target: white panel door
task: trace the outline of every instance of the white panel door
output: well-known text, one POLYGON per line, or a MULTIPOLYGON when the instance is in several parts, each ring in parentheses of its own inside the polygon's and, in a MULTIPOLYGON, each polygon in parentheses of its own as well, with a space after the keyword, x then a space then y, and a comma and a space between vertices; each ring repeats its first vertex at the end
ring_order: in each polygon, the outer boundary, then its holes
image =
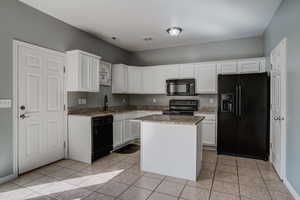
POLYGON ((216 64, 211 63, 213 64, 197 64, 195 65, 196 81, 196 93, 200 94, 211 93, 217 93, 217 77, 216 64))
POLYGON ((63 73, 64 61, 64 55, 56 52, 29 45, 18 44, 17 50, 18 54, 17 60, 19 73, 18 80, 18 95, 19 119, 18 123, 19 147, 19 174, 63 158, 64 156, 64 108, 64 101, 63 97, 64 93, 64 77, 63 73))
POLYGON ((286 144, 286 83, 286 40, 283 40, 271 53, 271 62, 272 66, 271 75, 271 143, 272 141, 271 150, 271 160, 273 164, 275 169, 280 177, 283 179, 285 175, 286 144))
POLYGON ((132 94, 138 94, 143 92, 143 88, 142 73, 142 67, 133 67, 129 66, 128 69, 128 92, 132 94))

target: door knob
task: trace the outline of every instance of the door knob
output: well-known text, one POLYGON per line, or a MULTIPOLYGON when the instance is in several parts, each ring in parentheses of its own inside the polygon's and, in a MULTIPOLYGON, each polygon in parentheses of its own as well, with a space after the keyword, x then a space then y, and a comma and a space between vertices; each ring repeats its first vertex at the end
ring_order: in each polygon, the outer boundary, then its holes
POLYGON ((21 110, 25 110, 27 108, 23 105, 21 106, 20 107, 21 110))
POLYGON ((24 115, 26 114, 21 114, 20 117, 22 119, 29 118, 29 116, 24 115))

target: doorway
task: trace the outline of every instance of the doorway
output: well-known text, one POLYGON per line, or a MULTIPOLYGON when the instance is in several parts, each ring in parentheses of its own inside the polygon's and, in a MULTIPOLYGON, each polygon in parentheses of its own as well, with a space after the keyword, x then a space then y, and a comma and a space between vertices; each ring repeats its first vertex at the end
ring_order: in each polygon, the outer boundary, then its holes
POLYGON ((59 52, 22 42, 14 41, 13 43, 14 51, 13 55, 14 67, 14 130, 15 170, 15 174, 21 174, 31 170, 56 161, 65 157, 66 114, 65 111, 65 77, 64 73, 65 57, 64 53, 59 52))
POLYGON ((287 63, 286 59, 287 53, 287 40, 285 39, 280 42, 276 48, 272 50, 271 55, 271 66, 272 64, 271 73, 271 116, 270 120, 271 124, 271 161, 276 171, 282 180, 285 178, 286 160, 286 75, 286 67, 287 63))

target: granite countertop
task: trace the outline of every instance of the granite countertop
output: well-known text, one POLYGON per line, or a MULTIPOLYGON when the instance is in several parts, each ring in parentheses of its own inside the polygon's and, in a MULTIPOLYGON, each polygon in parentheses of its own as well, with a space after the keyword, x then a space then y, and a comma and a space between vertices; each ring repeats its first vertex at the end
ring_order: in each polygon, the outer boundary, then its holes
POLYGON ((68 112, 69 115, 76 115, 92 117, 109 115, 125 113, 125 112, 144 111, 151 111, 153 112, 162 111, 166 109, 168 109, 164 106, 158 106, 154 107, 154 106, 133 107, 127 106, 129 107, 112 107, 107 110, 109 111, 104 111, 103 108, 98 107, 94 108, 87 108, 73 109, 68 112))
MULTIPOLYGON (((161 112, 168 109, 168 106, 132 106, 122 107, 114 106, 116 107, 111 107, 107 110, 109 111, 104 111, 103 108, 99 107, 89 108, 74 108, 70 110, 68 114, 71 115, 76 115, 92 117, 103 116, 117 114, 126 113, 124 112, 144 111, 151 111, 155 112, 159 111, 161 112)), ((196 111, 195 112, 195 113, 212 114, 216 114, 217 112, 217 108, 215 107, 203 107, 196 111)))
POLYGON ((178 115, 162 115, 157 114, 148 116, 144 117, 134 119, 137 120, 145 122, 151 122, 164 123, 180 125, 196 125, 202 121, 205 117, 188 116, 178 115))

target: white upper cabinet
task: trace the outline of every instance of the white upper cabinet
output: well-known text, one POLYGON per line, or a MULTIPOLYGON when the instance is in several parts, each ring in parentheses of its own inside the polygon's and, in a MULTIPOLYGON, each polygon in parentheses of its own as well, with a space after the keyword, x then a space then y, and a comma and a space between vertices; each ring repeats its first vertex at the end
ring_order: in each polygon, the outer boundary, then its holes
POLYGON ((128 92, 128 66, 123 64, 117 64, 112 66, 112 93, 117 94, 123 94, 128 92))
POLYGON ((199 94, 212 94, 217 93, 217 65, 214 63, 197 63, 199 64, 195 64, 196 85, 196 93, 199 94))
POLYGON ((265 65, 265 58, 255 58, 253 59, 246 59, 229 61, 219 62, 218 65, 218 74, 235 74, 254 73, 266 72, 265 65))
MULTIPOLYGON (((253 58, 251 59, 245 59, 225 61, 210 62, 194 63, 174 65, 166 65, 156 66, 140 67, 128 66, 121 64, 112 66, 112 92, 116 94, 158 94, 166 94, 166 80, 171 79, 184 79, 195 78, 196 82, 196 93, 201 94, 217 94, 217 74, 232 74, 265 72, 265 58, 253 58)), ((84 61, 83 65, 86 65, 84 61)))
POLYGON ((179 78, 195 78, 195 64, 191 63, 193 64, 181 64, 179 68, 179 78))
POLYGON ((134 94, 138 94, 143 93, 143 67, 138 67, 128 66, 128 93, 134 94))
POLYGON ((217 68, 218 74, 234 74, 238 73, 237 64, 237 63, 238 62, 234 61, 225 62, 227 61, 219 63, 217 68))
POLYGON ((161 67, 160 65, 160 70, 162 74, 162 75, 164 78, 164 80, 173 79, 178 79, 179 77, 179 65, 162 65, 161 67))
POLYGON ((239 61, 238 64, 238 69, 239 73, 256 73, 260 72, 260 60, 242 60, 244 61, 239 61))
POLYGON ((90 92, 99 92, 99 62, 101 58, 92 54, 87 53, 79 50, 75 50, 71 51, 67 51, 67 67, 66 71, 67 75, 67 91, 90 92))

